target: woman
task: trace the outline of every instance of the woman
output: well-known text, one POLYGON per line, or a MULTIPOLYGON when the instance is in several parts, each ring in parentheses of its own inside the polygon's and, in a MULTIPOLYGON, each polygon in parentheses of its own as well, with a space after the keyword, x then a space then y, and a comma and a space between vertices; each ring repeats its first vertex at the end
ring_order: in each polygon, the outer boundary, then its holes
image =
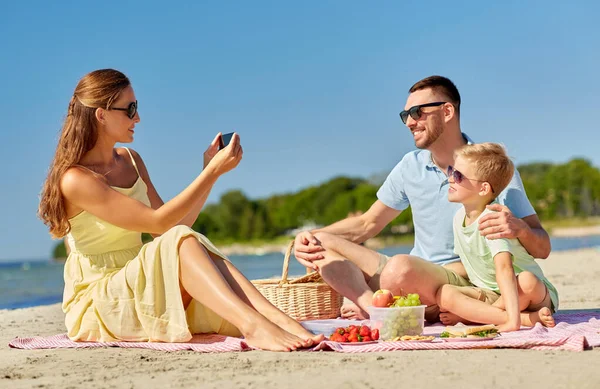
POLYGON ((207 238, 189 228, 197 217, 218 177, 236 167, 242 158, 243 151, 237 133, 227 147, 218 151, 219 133, 204 154, 204 169, 189 186, 167 203, 163 203, 152 183, 140 154, 127 148, 115 148, 116 143, 132 143, 134 136, 134 127, 140 121, 135 94, 127 77, 116 70, 104 69, 91 72, 80 80, 71 99, 54 158, 41 195, 39 214, 54 237, 66 236, 70 252, 64 270, 65 286, 63 305, 69 337, 77 341, 148 341, 181 342, 189 341, 192 333, 216 333, 233 336, 244 336, 248 344, 266 350, 287 351, 309 346, 323 339, 312 335, 298 323, 271 305, 207 238), (156 236, 153 242, 141 245, 141 232, 148 232, 156 236))

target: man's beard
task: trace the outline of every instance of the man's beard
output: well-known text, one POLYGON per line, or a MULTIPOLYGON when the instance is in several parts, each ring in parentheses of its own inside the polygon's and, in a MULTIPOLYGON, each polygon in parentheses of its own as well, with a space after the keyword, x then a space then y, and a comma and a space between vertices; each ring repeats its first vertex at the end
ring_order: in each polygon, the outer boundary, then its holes
POLYGON ((440 137, 443 132, 443 125, 438 118, 433 117, 431 122, 431 126, 425 132, 425 136, 419 142, 415 141, 415 146, 420 149, 427 149, 440 137))

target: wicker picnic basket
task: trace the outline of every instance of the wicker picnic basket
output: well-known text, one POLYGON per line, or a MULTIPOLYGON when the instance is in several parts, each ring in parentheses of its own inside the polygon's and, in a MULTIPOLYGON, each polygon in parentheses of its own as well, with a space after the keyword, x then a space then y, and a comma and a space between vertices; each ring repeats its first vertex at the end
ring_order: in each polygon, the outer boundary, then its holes
POLYGON ((319 274, 308 270, 306 275, 295 279, 288 279, 288 271, 290 258, 294 244, 293 240, 288 246, 285 255, 281 280, 275 279, 264 279, 252 281, 256 288, 274 305, 288 315, 297 320, 316 320, 337 318, 340 314, 343 297, 324 282, 319 274))

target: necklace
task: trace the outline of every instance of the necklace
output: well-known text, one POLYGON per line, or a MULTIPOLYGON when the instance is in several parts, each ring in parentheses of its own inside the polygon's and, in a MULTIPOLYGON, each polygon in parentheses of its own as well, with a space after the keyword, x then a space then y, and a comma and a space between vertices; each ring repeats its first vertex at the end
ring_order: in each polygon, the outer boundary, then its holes
POLYGON ((97 167, 95 166, 97 165, 90 165, 86 166, 80 165, 98 175, 105 177, 109 174, 114 170, 118 163, 113 153, 113 166, 111 169, 104 173, 99 172, 97 167))

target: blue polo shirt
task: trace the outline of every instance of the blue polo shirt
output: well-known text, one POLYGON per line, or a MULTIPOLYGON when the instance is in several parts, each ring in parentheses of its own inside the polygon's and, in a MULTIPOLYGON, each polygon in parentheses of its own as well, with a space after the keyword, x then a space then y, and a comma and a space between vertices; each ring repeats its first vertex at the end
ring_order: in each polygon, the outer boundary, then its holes
MULTIPOLYGON (((402 211, 411 206, 415 233, 415 242, 410 254, 437 264, 443 264, 458 261, 459 257, 454 252, 453 219, 457 211, 463 206, 459 203, 448 202, 448 177, 432 162, 431 153, 427 150, 416 150, 406 154, 391 172, 377 193, 377 197, 382 203, 391 208, 402 211)), ((535 214, 535 210, 527 198, 519 173, 515 168, 514 176, 506 189, 499 194, 497 201, 507 206, 516 217, 521 218, 535 214)), ((467 136, 463 134, 468 143, 473 143, 467 136)))

